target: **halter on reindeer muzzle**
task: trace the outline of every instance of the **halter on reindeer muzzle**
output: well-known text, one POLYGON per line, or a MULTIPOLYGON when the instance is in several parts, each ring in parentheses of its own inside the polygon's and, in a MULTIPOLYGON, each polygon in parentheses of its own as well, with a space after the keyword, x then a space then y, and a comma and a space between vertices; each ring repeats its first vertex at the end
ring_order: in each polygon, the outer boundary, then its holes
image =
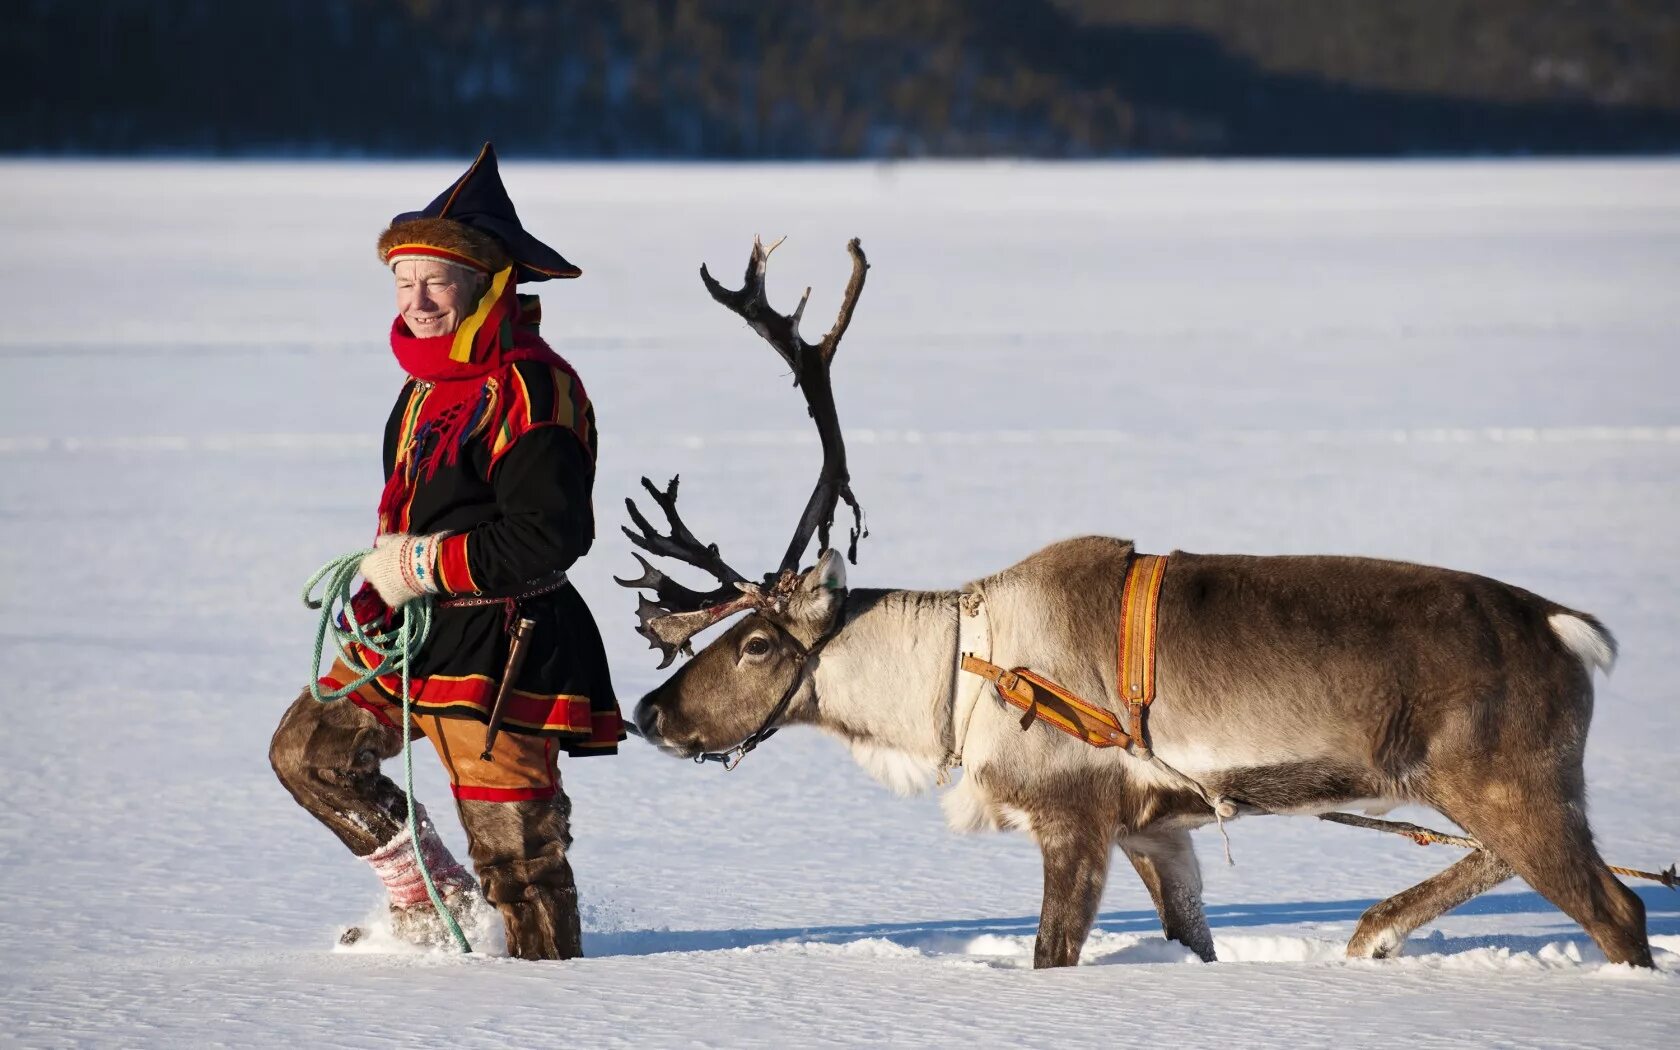
MULTIPOLYGON (((852 491, 831 383, 830 366, 862 292, 869 264, 856 237, 847 244, 853 269, 834 325, 816 345, 805 341, 798 330, 811 290, 808 286, 792 315, 779 314, 766 302, 765 281, 768 259, 781 240, 766 248, 756 236, 741 289, 727 290, 702 265, 700 275, 711 297, 740 317, 775 349, 790 368, 817 428, 823 455, 819 476, 778 568, 755 583, 723 561, 716 544, 703 543, 690 531, 677 512, 678 478, 674 477, 662 491, 644 476, 641 483, 665 516, 669 531, 662 535, 645 518, 631 498, 625 504, 635 527, 622 530, 642 550, 702 569, 720 583, 713 591, 697 591, 674 581, 636 553, 643 574, 633 579, 614 578, 620 585, 653 592, 639 596, 637 632, 662 654, 661 670, 680 654, 692 656, 691 639, 703 630, 741 611, 784 611, 799 577, 799 563, 815 534, 820 550, 827 549, 836 508, 842 499, 854 512, 846 557, 855 565, 858 540, 868 534, 864 514, 852 491)), ((726 752, 702 752, 695 761, 718 761, 730 769, 776 731, 776 724, 807 677, 813 660, 830 639, 828 634, 807 647, 772 619, 770 622, 800 655, 800 665, 791 683, 759 728, 726 752)))

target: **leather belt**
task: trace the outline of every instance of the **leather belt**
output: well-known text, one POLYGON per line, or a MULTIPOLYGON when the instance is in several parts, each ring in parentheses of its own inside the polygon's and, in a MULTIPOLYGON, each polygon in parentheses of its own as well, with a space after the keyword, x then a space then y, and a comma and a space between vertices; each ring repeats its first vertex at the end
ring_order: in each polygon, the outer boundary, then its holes
POLYGON ((1128 569, 1123 592, 1119 632, 1118 690, 1128 709, 1132 735, 1136 738, 1143 754, 1146 758, 1151 752, 1145 719, 1147 708, 1155 696, 1156 634, 1160 592, 1168 561, 1167 556, 1135 555, 1128 569))
POLYGON ((479 595, 461 595, 438 600, 436 608, 444 609, 483 607, 521 602, 558 591, 569 582, 567 577, 563 572, 546 582, 531 589, 514 595, 495 597, 479 595))
POLYGON ((504 631, 512 636, 517 634, 516 628, 521 621, 518 614, 521 606, 526 601, 555 592, 566 586, 569 581, 563 572, 544 583, 516 595, 497 597, 477 595, 446 598, 437 602, 437 609, 452 609, 500 606, 504 611, 504 631))

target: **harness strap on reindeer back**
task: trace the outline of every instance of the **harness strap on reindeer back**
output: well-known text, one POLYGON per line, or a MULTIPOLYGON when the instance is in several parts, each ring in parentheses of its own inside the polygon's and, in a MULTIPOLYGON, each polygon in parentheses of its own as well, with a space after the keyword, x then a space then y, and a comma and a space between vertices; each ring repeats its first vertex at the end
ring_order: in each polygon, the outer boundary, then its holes
MULTIPOLYGON (((1111 711, 1081 698, 1049 678, 1024 666, 1007 670, 989 661, 990 635, 980 592, 965 593, 959 603, 959 670, 994 683, 1001 698, 1024 711, 1021 724, 1024 730, 1041 717, 1050 725, 1095 747, 1120 747, 1146 761, 1154 758, 1148 736, 1146 712, 1155 695, 1155 652, 1160 593, 1169 557, 1136 554, 1129 564, 1123 590, 1118 630, 1117 697, 1128 712, 1129 733, 1111 711), (983 641, 984 649, 970 647, 973 641, 983 641)), ((961 745, 972 703, 962 716, 952 751, 959 765, 961 745)), ((967 699, 968 691, 959 683, 957 697, 967 699)), ((958 708, 953 704, 953 720, 958 720, 958 708)))
POLYGON ((1152 757, 1146 722, 1146 712, 1155 695, 1155 659, 1160 595, 1168 562, 1167 556, 1135 555, 1129 565, 1123 591, 1119 630, 1119 646, 1117 687, 1128 708, 1132 735, 1135 739, 1140 757, 1152 757))

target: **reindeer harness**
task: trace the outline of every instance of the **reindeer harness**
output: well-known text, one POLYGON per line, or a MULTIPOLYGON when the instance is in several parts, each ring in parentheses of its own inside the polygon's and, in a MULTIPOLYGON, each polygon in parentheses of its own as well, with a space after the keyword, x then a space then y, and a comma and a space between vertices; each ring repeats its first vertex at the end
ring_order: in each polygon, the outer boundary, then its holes
POLYGON ((942 784, 949 769, 962 765, 962 749, 984 682, 993 683, 1000 699, 1024 711, 1020 723, 1023 732, 1039 720, 1096 748, 1119 747, 1151 765, 1204 800, 1220 823, 1236 815, 1236 806, 1228 799, 1214 794, 1155 755, 1149 741, 1146 712, 1155 695, 1156 643, 1160 594, 1169 556, 1135 555, 1129 564, 1123 590, 1118 629, 1117 694, 1127 711, 1129 731, 1109 709, 1084 699, 1062 685, 1024 666, 1007 669, 986 659, 992 645, 984 594, 979 590, 962 593, 958 601, 958 665, 952 703, 953 741, 939 775, 942 784))
POLYGON ((1020 721, 1023 731, 1039 720, 1096 748, 1120 747, 1145 760, 1153 759, 1145 716, 1155 693, 1156 639, 1160 593, 1168 561, 1167 556, 1135 555, 1129 564, 1125 580, 1118 629, 1117 694, 1127 710, 1129 732, 1112 711, 1084 699, 1043 675, 1024 667, 1006 669, 989 661, 990 641, 983 596, 978 592, 965 593, 959 603, 959 668, 973 677, 958 683, 958 702, 953 709, 956 738, 953 764, 960 764, 960 748, 983 680, 993 683, 1001 699, 1025 711, 1020 721))

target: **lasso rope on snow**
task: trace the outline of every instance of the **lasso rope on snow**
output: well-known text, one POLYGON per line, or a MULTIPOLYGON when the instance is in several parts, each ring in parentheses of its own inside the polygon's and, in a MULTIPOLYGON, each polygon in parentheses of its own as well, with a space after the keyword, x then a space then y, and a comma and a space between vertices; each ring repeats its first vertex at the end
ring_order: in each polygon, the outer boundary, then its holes
POLYGON ((471 947, 457 920, 448 910, 430 874, 421 847, 413 785, 411 727, 410 661, 419 654, 432 630, 434 599, 425 595, 402 606, 401 623, 396 632, 369 630, 358 622, 351 607, 352 587, 362 559, 373 551, 365 549, 330 560, 308 580, 302 598, 308 608, 320 611, 310 678, 310 693, 316 701, 326 703, 340 700, 375 678, 396 672, 401 675, 404 784, 407 803, 407 826, 418 866, 428 897, 462 953, 471 953, 471 947), (323 689, 319 682, 319 670, 329 634, 344 665, 355 669, 362 661, 350 647, 351 641, 379 656, 379 664, 338 689, 323 689), (316 587, 322 588, 321 598, 315 598, 316 587))

